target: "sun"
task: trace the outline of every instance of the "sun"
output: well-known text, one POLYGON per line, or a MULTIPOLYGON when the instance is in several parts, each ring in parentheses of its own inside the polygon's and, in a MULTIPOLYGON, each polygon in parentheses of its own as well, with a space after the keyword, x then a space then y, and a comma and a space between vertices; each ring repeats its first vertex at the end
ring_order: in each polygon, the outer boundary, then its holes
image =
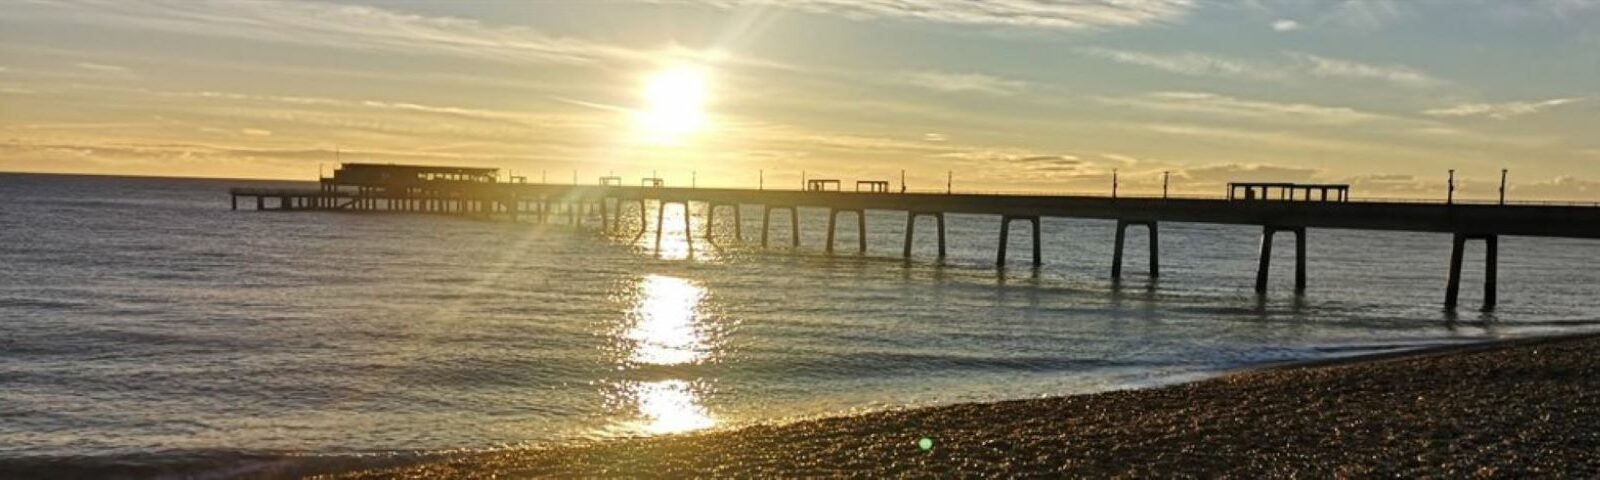
POLYGON ((646 79, 642 92, 643 108, 635 112, 635 120, 643 139, 650 143, 661 144, 676 144, 704 129, 706 122, 705 106, 707 98, 707 83, 704 69, 691 66, 679 66, 655 73, 646 79))

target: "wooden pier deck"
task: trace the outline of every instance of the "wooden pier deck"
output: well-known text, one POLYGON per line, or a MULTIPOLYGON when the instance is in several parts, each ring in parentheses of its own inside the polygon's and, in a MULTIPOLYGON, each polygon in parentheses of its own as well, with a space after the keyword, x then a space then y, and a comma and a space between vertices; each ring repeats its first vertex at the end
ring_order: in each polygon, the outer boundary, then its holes
MULTIPOLYGON (((910 258, 916 217, 935 217, 940 258, 945 255, 945 214, 995 215, 1003 219, 997 249, 997 266, 1005 266, 1010 225, 1019 220, 1032 223, 1033 265, 1041 265, 1038 221, 1047 217, 1101 219, 1117 221, 1112 278, 1120 278, 1126 228, 1136 226, 1149 229, 1150 276, 1159 276, 1159 223, 1178 222, 1254 225, 1263 228, 1255 290, 1265 293, 1275 233, 1292 233, 1296 241, 1296 292, 1306 289, 1305 250, 1307 228, 1440 232, 1454 235, 1445 308, 1456 308, 1465 243, 1476 239, 1486 242, 1484 309, 1494 308, 1499 235, 1581 238, 1600 238, 1600 207, 1589 205, 1432 203, 1380 201, 1315 200, 1170 198, 948 193, 908 193, 668 187, 646 186, 527 184, 471 180, 409 181, 403 182, 324 179, 320 189, 231 189, 234 210, 242 198, 253 201, 256 209, 418 212, 492 216, 548 222, 558 216, 577 226, 584 210, 599 212, 603 231, 618 231, 621 210, 638 205, 642 232, 646 230, 651 202, 655 203, 658 226, 667 204, 706 204, 710 223, 721 207, 732 207, 737 233, 741 237, 740 206, 760 206, 763 219, 762 246, 767 246, 773 210, 788 212, 792 244, 799 245, 799 208, 828 209, 827 250, 832 253, 838 215, 851 212, 864 233, 867 210, 907 212, 904 256, 910 258)), ((866 252, 865 236, 858 235, 857 249, 866 252)))

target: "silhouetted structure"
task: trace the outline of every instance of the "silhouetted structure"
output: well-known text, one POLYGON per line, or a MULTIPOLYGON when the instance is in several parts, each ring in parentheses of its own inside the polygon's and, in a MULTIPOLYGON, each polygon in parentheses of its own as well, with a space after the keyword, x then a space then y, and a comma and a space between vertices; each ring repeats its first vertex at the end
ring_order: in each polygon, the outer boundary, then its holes
POLYGON ((1276 200, 1327 201, 1348 201, 1349 185, 1341 184, 1305 184, 1272 182, 1262 183, 1233 182, 1228 184, 1228 200, 1273 200, 1273 193, 1277 193, 1276 200), (1320 192, 1320 198, 1314 198, 1313 191, 1320 192), (1329 192, 1333 193, 1333 198, 1329 198, 1329 192))
POLYGON ((836 179, 811 179, 806 181, 807 191, 841 191, 841 181, 836 179))
POLYGON ((863 192, 862 188, 863 186, 867 187, 867 192, 881 193, 889 191, 889 181, 857 181, 855 187, 857 192, 863 192))
MULTIPOLYGON (((1011 222, 1028 221, 1032 227, 1032 264, 1042 265, 1040 222, 1043 217, 1106 219, 1118 222, 1111 277, 1121 278, 1125 229, 1131 225, 1149 228, 1149 276, 1159 276, 1159 222, 1183 222, 1255 225, 1263 227, 1255 290, 1266 292, 1273 239, 1277 232, 1293 232, 1296 242, 1295 291, 1306 290, 1305 254, 1309 227, 1451 233, 1454 237, 1445 305, 1453 309, 1457 303, 1464 244, 1468 239, 1486 241, 1484 309, 1492 309, 1496 302, 1498 236, 1505 235, 1600 238, 1600 208, 1585 206, 1531 205, 1476 205, 1403 202, 1350 202, 1343 186, 1272 184, 1274 188, 1338 191, 1338 201, 1248 201, 1216 199, 1118 198, 1090 196, 859 192, 838 192, 838 180, 810 180, 807 191, 664 187, 659 178, 646 178, 643 186, 495 183, 496 169, 355 164, 347 164, 315 189, 232 189, 233 209, 241 197, 255 199, 257 210, 268 210, 268 198, 278 210, 316 209, 325 210, 418 212, 502 216, 548 223, 551 216, 565 214, 567 223, 580 226, 584 207, 598 211, 603 232, 621 231, 620 214, 625 205, 639 205, 641 234, 648 231, 648 202, 659 204, 656 219, 660 226, 666 205, 699 202, 709 205, 708 224, 722 206, 734 209, 735 235, 742 239, 740 206, 759 205, 762 209, 761 246, 768 246, 772 210, 789 210, 791 244, 800 245, 798 208, 811 207, 829 209, 827 250, 832 252, 838 213, 857 214, 858 250, 866 252, 866 210, 907 211, 903 256, 910 258, 917 216, 935 217, 940 257, 945 255, 944 216, 949 213, 995 215, 1002 219, 996 264, 1005 265, 1011 222)), ((663 229, 656 229, 658 243, 663 229)))

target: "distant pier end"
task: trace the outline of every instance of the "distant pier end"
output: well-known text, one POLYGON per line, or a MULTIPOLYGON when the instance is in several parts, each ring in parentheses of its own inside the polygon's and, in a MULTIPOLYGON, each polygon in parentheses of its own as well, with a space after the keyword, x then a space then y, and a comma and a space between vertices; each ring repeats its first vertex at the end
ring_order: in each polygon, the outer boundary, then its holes
MULTIPOLYGON (((1384 201, 1350 201, 1348 185, 1276 183, 1232 183, 1224 198, 1191 198, 888 192, 887 182, 861 181, 855 191, 841 191, 839 179, 811 180, 803 190, 668 187, 660 178, 648 178, 638 186, 624 186, 619 177, 604 177, 595 185, 534 183, 498 181, 500 169, 363 163, 345 163, 320 182, 318 188, 294 189, 231 188, 232 209, 238 209, 240 199, 254 202, 256 210, 310 210, 366 212, 412 212, 509 218, 514 221, 559 222, 581 227, 587 215, 599 213, 599 230, 609 233, 624 229, 618 220, 624 206, 639 205, 641 234, 648 230, 648 202, 655 201, 659 226, 664 205, 702 203, 710 208, 733 207, 736 238, 740 238, 740 205, 754 205, 762 210, 761 246, 767 247, 772 209, 789 210, 792 244, 799 246, 799 207, 828 209, 827 252, 832 252, 838 213, 854 213, 858 219, 858 251, 866 253, 866 210, 907 212, 903 257, 910 258, 916 216, 933 216, 937 223, 938 257, 945 257, 945 214, 993 215, 1002 218, 996 255, 999 268, 1005 268, 1010 225, 1014 219, 1028 222, 1032 228, 1032 265, 1041 265, 1039 225, 1043 217, 1101 219, 1117 221, 1112 276, 1115 281, 1122 277, 1124 233, 1129 225, 1149 228, 1149 276, 1159 276, 1159 222, 1183 222, 1250 225, 1262 227, 1255 290, 1267 291, 1273 237, 1280 231, 1295 235, 1295 292, 1307 289, 1306 254, 1307 228, 1328 228, 1449 233, 1453 238, 1445 307, 1456 308, 1465 241, 1484 240, 1486 248, 1483 309, 1492 310, 1496 303, 1498 236, 1505 235, 1600 239, 1600 207, 1592 205, 1431 203, 1384 201)), ((693 235, 686 216, 685 235, 693 235)))

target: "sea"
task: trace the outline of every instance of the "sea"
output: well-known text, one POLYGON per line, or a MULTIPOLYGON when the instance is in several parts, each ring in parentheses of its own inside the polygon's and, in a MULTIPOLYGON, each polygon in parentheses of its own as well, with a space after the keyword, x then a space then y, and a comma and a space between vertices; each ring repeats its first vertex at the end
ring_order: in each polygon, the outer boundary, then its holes
POLYGON ((867 211, 867 253, 856 253, 854 220, 844 216, 835 254, 824 251, 826 210, 801 209, 801 247, 789 247, 787 218, 773 222, 772 248, 760 247, 761 208, 744 206, 740 239, 725 209, 705 238, 705 205, 668 206, 658 247, 653 203, 642 231, 637 208, 623 211, 622 232, 605 234, 592 214, 583 227, 427 214, 255 210, 252 201, 230 210, 228 187, 290 186, 294 183, 228 180, 0 174, 0 476, 238 476, 319 468, 336 469, 492 451, 710 431, 882 410, 1154 387, 1264 366, 1503 338, 1594 330, 1600 326, 1600 241, 1511 237, 1500 239, 1499 308, 1481 313, 1482 245, 1469 245, 1459 313, 1442 309, 1450 241, 1446 234, 1313 229, 1308 232, 1308 290, 1294 294, 1292 236, 1280 235, 1268 294, 1254 293, 1259 227, 1173 223, 1160 225, 1160 279, 1147 275, 1145 230, 1131 228, 1123 281, 1111 281, 1113 221, 1047 218, 1042 222, 1042 267, 1031 267, 1028 225, 1017 223, 1006 269, 996 269, 997 216, 949 215, 948 258, 938 259, 932 219, 920 219, 912 259, 901 258, 905 216, 902 212, 867 211))

